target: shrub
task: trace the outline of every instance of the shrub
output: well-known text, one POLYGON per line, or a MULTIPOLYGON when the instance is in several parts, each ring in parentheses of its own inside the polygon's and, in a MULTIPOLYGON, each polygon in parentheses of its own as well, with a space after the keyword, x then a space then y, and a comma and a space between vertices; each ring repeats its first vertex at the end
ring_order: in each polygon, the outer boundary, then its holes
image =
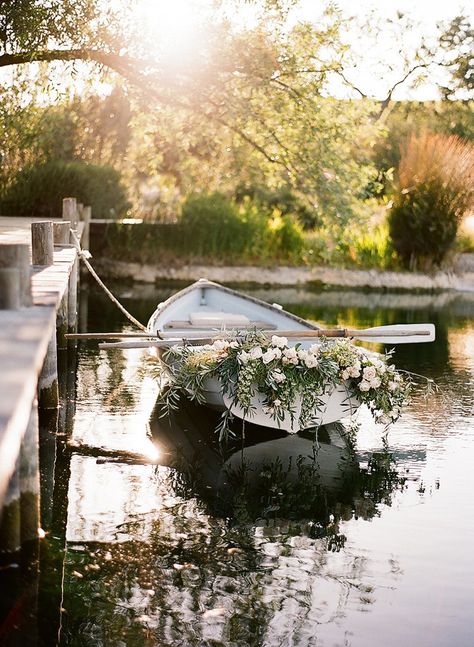
POLYGON ((51 161, 46 163, 27 167, 20 171, 0 199, 0 209, 3 214, 12 216, 62 217, 62 198, 73 195, 80 202, 91 206, 94 218, 116 218, 124 215, 129 207, 119 173, 111 167, 94 165, 79 161, 70 162, 58 161, 51 161))
POLYGON ((181 223, 186 233, 189 250, 200 256, 209 256, 217 257, 223 254, 237 255, 243 252, 246 245, 246 229, 245 222, 240 218, 237 206, 222 194, 218 193, 194 195, 187 198, 182 207, 181 223))
POLYGON ((301 256, 304 248, 304 239, 300 225, 294 221, 290 215, 282 215, 278 210, 274 210, 271 217, 268 221, 269 237, 269 248, 273 256, 281 258, 296 260, 301 256))
POLYGON ((247 198, 259 205, 266 211, 272 211, 276 209, 280 212, 282 216, 289 216, 298 221, 304 229, 310 230, 322 224, 322 223, 315 208, 311 209, 287 186, 283 186, 273 189, 252 184, 239 184, 235 191, 235 197, 238 203, 243 203, 247 198))
POLYGON ((440 265, 453 243, 462 217, 474 203, 474 146, 456 137, 426 133, 419 136, 411 136, 402 148, 398 174, 398 185, 389 216, 389 231, 395 249, 404 266, 412 268, 428 268, 434 265, 440 265))
POLYGON ((356 227, 351 229, 338 244, 338 248, 344 265, 365 268, 392 269, 395 265, 394 258, 394 253, 389 234, 387 222, 383 221, 378 223, 371 223, 365 227, 356 227))
POLYGON ((278 210, 271 211, 247 198, 239 205, 219 193, 189 196, 183 205, 180 223, 185 233, 187 243, 185 253, 197 256, 208 256, 216 259, 246 261, 256 260, 263 261, 273 261, 277 260, 294 261, 298 260, 304 246, 304 242, 300 226, 289 215, 282 216, 278 210))

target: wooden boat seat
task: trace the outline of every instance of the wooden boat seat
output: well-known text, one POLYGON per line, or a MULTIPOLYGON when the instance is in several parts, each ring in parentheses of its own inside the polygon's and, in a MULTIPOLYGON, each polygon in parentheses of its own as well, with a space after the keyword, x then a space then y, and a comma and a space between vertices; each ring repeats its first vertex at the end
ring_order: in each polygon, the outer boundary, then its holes
POLYGON ((247 316, 235 313, 202 311, 190 313, 188 320, 173 320, 168 322, 164 325, 164 329, 205 329, 203 330, 228 328, 239 330, 252 328, 256 328, 274 330, 277 326, 266 321, 260 321, 250 320, 247 316))
POLYGON ((246 327, 251 323, 247 316, 241 314, 222 312, 199 311, 189 313, 189 320, 192 325, 198 327, 214 327, 218 326, 241 327, 246 327))

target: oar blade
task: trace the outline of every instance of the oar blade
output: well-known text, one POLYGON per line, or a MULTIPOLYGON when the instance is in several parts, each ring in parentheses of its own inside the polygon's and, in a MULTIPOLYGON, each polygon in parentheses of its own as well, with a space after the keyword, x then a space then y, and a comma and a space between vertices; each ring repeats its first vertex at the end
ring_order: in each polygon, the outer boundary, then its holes
POLYGON ((435 338, 435 326, 430 323, 425 324, 399 324, 388 326, 374 327, 359 332, 354 335, 355 339, 377 343, 382 343, 387 345, 434 342, 435 338))

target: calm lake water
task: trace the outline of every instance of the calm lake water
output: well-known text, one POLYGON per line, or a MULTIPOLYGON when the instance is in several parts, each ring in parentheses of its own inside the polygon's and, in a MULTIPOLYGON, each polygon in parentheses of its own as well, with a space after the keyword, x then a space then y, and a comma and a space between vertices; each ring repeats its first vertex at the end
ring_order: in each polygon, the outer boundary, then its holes
MULTIPOLYGON (((427 399, 418 391, 405 415, 391 428, 386 443, 368 414, 362 410, 353 453, 333 429, 323 430, 317 444, 311 434, 266 436, 258 430, 246 435, 246 448, 239 441, 222 450, 213 443, 214 417, 208 411, 184 406, 172 420, 160 420, 153 411, 158 387, 144 372, 144 351, 99 351, 95 342, 79 345, 75 413, 69 428, 70 439, 57 454, 56 473, 68 487, 51 492, 51 519, 42 554, 42 577, 40 583, 40 644, 50 646, 310 646, 472 646, 474 642, 474 294, 456 295, 366 294, 359 292, 258 289, 253 294, 323 324, 361 327, 394 323, 435 322, 437 329, 437 343, 399 346, 394 357, 398 367, 434 378, 440 390, 427 399)), ((106 298, 92 287, 82 291, 81 328, 96 331, 130 329, 106 298)), ((145 323, 158 302, 173 292, 175 288, 114 286, 116 294, 134 315, 145 323)), ((69 402, 75 397, 72 377, 69 402)))

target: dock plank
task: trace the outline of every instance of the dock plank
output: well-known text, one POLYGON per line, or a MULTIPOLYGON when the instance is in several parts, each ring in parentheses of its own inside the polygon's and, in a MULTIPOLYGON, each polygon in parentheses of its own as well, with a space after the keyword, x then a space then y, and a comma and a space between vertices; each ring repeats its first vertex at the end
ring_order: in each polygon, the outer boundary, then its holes
POLYGON ((24 433, 30 416, 32 403, 36 395, 38 376, 44 361, 49 340, 55 329, 56 311, 54 306, 36 306, 18 311, 0 311, 0 455, 1 459, 0 472, 0 505, 14 469, 16 460, 24 433))
MULTIPOLYGON (((14 471, 17 457, 30 415, 32 404, 36 395, 39 374, 43 365, 49 342, 56 329, 56 313, 63 297, 68 291, 69 276, 77 256, 75 248, 71 246, 55 247, 53 265, 46 267, 33 266, 31 275, 33 306, 15 311, 0 311, 0 509, 9 480, 14 471)), ((10 243, 29 244, 31 254, 31 222, 45 220, 40 218, 12 218, 0 217, 0 245, 10 243)), ((82 222, 79 226, 79 236, 82 232, 82 222)))

